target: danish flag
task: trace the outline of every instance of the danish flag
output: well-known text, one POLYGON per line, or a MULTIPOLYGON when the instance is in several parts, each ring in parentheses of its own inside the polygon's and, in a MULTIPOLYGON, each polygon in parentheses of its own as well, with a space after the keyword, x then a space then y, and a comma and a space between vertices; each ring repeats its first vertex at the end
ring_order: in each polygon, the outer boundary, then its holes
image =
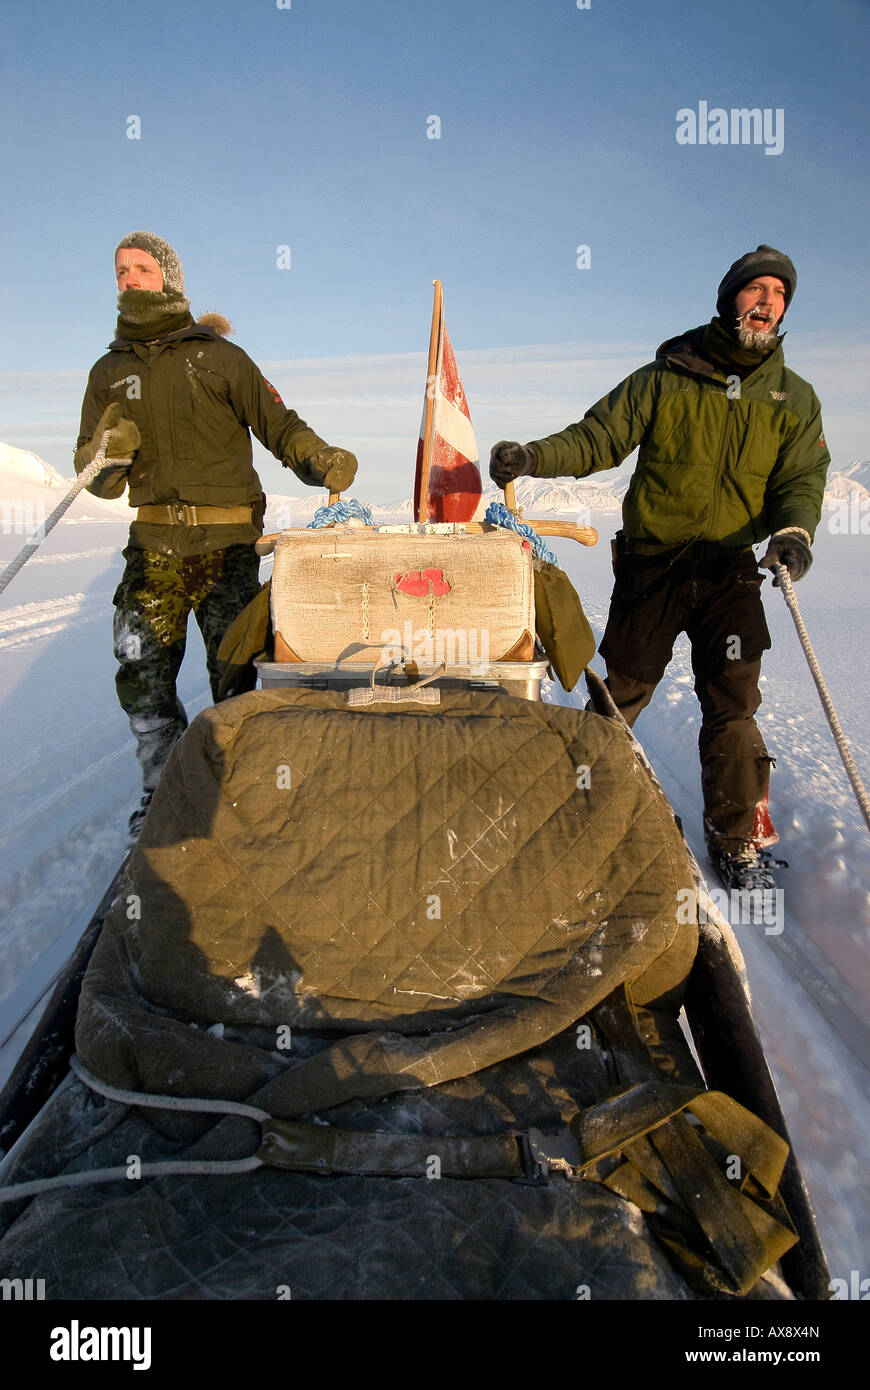
POLYGON ((483 517, 482 483, 478 465, 478 453, 467 401, 450 341, 444 323, 442 283, 436 280, 430 346, 427 386, 417 454, 414 501, 414 519, 423 522, 462 522, 483 517))

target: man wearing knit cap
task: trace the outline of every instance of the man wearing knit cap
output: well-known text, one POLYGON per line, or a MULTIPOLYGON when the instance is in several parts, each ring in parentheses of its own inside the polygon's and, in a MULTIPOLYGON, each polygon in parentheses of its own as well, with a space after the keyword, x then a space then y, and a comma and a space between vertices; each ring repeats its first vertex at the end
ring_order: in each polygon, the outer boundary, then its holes
MULTIPOLYGON (((291 409, 243 350, 225 340, 231 326, 220 314, 193 320, 185 293, 181 262, 172 246, 153 233, 138 231, 123 238, 115 252, 119 315, 115 340, 91 370, 83 404, 75 464, 78 473, 90 462, 107 430, 106 458, 125 461, 102 472, 88 490, 104 498, 120 497, 129 485, 129 503, 138 510, 125 551, 126 569, 115 595, 114 647, 119 666, 115 682, 119 699, 130 720, 143 773, 143 802, 131 818, 131 834, 137 833, 163 766, 187 722, 175 683, 184 653, 188 616, 192 609, 203 635, 213 698, 218 700, 217 650, 225 629, 259 590, 259 563, 253 544, 261 533, 266 500, 252 462, 251 433, 306 484, 341 492, 352 483, 358 464, 352 452, 329 446, 291 409)), ((252 688, 256 678, 250 669, 228 695, 252 688)))
POLYGON ((522 475, 578 478, 619 465, 639 445, 638 461, 623 503, 623 527, 613 543, 615 583, 603 643, 610 694, 630 725, 646 706, 671 659, 676 635, 687 632, 702 720, 699 739, 706 838, 711 862, 727 887, 766 889, 775 885, 768 856, 761 850, 760 807, 766 799, 771 761, 753 716, 758 708, 761 655, 771 645, 760 594, 759 566, 785 565, 793 581, 803 577, 812 562, 811 543, 820 516, 829 457, 822 429, 820 405, 810 385, 785 367, 778 328, 796 290, 796 270, 788 256, 763 244, 734 262, 720 284, 713 321, 664 342, 654 361, 636 371, 566 430, 529 444, 503 441, 493 447, 489 474, 500 487, 522 475), (758 563, 750 547, 770 536, 766 553, 758 563))

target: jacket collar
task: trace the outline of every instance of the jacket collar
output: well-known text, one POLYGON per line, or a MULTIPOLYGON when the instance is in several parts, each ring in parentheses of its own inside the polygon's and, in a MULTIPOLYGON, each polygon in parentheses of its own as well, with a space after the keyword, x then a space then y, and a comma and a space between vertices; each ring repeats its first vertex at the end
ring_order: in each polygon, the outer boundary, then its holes
POLYGON ((211 326, 195 323, 187 327, 145 343, 134 342, 121 336, 116 337, 109 345, 109 350, 132 351, 139 347, 151 347, 168 345, 189 338, 204 338, 210 340, 216 340, 221 336, 211 326))
MULTIPOLYGON (((703 353, 703 338, 709 326, 705 324, 667 340, 659 346, 655 357, 663 358, 668 366, 698 376, 718 381, 727 381, 728 374, 725 368, 711 362, 703 353)), ((784 366, 783 341, 785 333, 778 337, 776 347, 757 364, 748 370, 735 365, 734 372, 747 381, 758 372, 765 371, 772 365, 784 366)))

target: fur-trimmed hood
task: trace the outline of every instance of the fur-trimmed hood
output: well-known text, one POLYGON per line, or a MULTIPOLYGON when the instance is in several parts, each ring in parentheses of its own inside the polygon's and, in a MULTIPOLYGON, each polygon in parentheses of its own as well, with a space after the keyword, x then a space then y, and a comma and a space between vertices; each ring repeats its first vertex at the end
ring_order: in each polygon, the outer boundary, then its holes
POLYGON ((196 321, 199 326, 212 328, 215 333, 221 337, 229 337, 232 333, 232 326, 229 320, 224 316, 215 312, 210 312, 199 315, 196 321))

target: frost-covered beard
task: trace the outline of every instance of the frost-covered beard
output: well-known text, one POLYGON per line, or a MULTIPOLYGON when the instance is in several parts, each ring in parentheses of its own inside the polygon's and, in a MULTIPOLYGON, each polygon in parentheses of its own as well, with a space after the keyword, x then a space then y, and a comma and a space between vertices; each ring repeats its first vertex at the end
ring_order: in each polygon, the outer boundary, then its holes
POLYGON ((749 311, 736 321, 737 336, 741 347, 753 350, 771 348, 776 344, 777 338, 775 330, 774 315, 771 310, 756 310, 749 311), (762 313, 768 322, 762 323, 759 317, 762 313))

